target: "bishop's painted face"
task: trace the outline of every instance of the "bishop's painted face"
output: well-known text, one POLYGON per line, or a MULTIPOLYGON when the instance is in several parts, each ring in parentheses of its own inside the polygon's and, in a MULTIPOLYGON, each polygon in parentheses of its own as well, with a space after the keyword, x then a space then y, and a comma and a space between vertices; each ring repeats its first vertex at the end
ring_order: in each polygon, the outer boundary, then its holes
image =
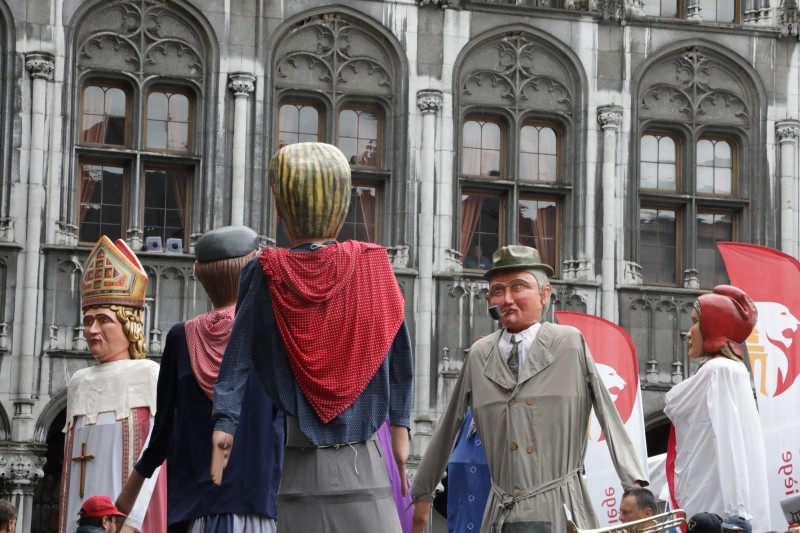
POLYGON ((130 343, 116 314, 113 310, 103 307, 94 307, 86 310, 83 319, 84 334, 91 353, 98 363, 105 363, 130 358, 129 351, 130 343))

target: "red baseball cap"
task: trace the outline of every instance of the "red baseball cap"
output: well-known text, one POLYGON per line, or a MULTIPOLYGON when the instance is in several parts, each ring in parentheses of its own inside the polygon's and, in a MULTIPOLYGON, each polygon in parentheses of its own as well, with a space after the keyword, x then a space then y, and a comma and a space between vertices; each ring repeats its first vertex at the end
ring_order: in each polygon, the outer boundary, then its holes
POLYGON ((82 518, 93 518, 109 516, 117 516, 128 517, 119 511, 108 496, 92 496, 84 502, 79 513, 82 518))

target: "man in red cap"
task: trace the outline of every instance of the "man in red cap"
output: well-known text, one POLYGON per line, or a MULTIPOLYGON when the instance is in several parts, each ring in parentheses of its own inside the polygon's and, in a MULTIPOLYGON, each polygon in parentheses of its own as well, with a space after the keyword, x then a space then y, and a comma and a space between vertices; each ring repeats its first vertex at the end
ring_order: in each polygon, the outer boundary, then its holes
POLYGON ((92 496, 85 501, 80 510, 79 514, 78 527, 75 533, 101 533, 103 532, 116 533, 115 517, 128 517, 117 509, 108 496, 92 496))

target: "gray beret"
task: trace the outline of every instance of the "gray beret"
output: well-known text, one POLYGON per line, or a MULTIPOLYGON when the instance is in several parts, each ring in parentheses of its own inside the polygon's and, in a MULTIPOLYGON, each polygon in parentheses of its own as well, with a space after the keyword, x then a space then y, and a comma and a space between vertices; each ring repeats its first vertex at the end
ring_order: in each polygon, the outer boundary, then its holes
POLYGON ((225 226, 208 231, 200 237, 195 245, 195 252, 196 260, 200 263, 245 256, 258 249, 258 236, 254 230, 245 226, 225 226))

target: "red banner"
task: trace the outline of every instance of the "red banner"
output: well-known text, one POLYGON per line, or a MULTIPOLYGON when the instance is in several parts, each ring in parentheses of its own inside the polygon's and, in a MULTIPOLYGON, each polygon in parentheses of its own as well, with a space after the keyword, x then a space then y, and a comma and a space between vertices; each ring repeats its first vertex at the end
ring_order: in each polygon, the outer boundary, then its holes
POLYGON ((786 523, 779 501, 800 493, 797 474, 800 470, 800 382, 797 378, 800 372, 800 263, 796 259, 777 250, 756 245, 736 243, 718 243, 731 283, 748 293, 758 308, 758 322, 747 342, 748 356, 752 370, 761 421, 764 433, 767 462, 772 529, 786 530, 786 523))
MULTIPOLYGON (((626 331, 617 325, 597 316, 574 312, 556 311, 556 317, 559 324, 572 326, 581 331, 594 360, 597 370, 619 413, 636 450, 645 473, 647 473, 647 454, 639 380, 638 361, 634 345, 626 331)), ((597 419, 592 413, 585 459, 587 477, 587 487, 601 526, 613 525, 619 522, 618 508, 622 494, 620 484, 597 419)))

